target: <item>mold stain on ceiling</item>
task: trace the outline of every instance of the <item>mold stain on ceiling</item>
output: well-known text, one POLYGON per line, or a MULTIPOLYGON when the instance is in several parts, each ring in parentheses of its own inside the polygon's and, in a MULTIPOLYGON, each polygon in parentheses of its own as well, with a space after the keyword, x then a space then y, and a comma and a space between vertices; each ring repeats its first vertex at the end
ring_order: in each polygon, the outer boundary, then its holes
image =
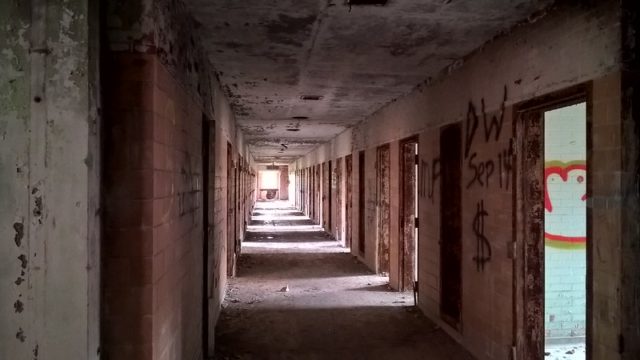
POLYGON ((270 162, 277 156, 280 162, 293 161, 362 120, 392 100, 406 94, 425 79, 437 76, 442 70, 526 18, 550 5, 552 1, 516 0, 388 0, 384 6, 349 6, 345 0, 281 0, 277 1, 249 0, 240 2, 231 0, 190 0, 189 6, 200 27, 207 51, 231 102, 237 119, 255 158, 270 162), (280 153, 272 151, 284 141, 301 142, 280 153), (318 100, 306 100, 305 96, 318 96, 318 100))

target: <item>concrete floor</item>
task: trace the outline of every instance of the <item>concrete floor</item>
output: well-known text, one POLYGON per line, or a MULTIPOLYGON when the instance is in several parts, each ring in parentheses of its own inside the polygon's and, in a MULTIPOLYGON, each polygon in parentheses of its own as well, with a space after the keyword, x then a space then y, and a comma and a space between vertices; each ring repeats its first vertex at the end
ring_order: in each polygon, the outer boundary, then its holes
POLYGON ((577 343, 575 344, 569 344, 547 345, 545 347, 545 360, 586 360, 586 343, 577 343))
POLYGON ((425 318, 413 305, 413 294, 388 291, 387 278, 373 274, 319 227, 311 224, 308 219, 284 202, 264 202, 257 204, 238 266, 238 276, 230 281, 220 321, 216 330, 216 359, 472 359, 472 357, 433 323, 425 318))

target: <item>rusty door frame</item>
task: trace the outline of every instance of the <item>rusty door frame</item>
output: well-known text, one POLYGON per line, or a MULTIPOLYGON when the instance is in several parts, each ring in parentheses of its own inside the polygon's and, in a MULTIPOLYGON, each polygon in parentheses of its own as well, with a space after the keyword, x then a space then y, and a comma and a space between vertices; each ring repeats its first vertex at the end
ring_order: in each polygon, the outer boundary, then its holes
POLYGON ((345 240, 345 246, 350 249, 351 249, 353 243, 352 238, 353 230, 353 158, 352 154, 348 154, 345 158, 345 171, 346 175, 345 182, 345 240))
POLYGON ((209 259, 209 252, 214 250, 214 222, 212 217, 215 206, 212 192, 215 192, 215 183, 210 189, 210 182, 215 182, 215 122, 208 119, 203 113, 202 124, 202 181, 203 185, 202 190, 202 219, 203 223, 202 264, 203 277, 202 288, 202 348, 203 354, 207 357, 213 356, 209 344, 210 325, 209 320, 209 304, 210 300, 213 296, 215 270, 213 258, 209 259))
POLYGON ((322 187, 321 191, 322 207, 322 226, 328 234, 331 231, 330 226, 331 226, 330 221, 330 201, 331 193, 329 180, 330 182, 329 172, 330 162, 325 162, 321 164, 321 171, 322 187))
POLYGON ((332 233, 331 228, 332 230, 332 219, 333 221, 332 212, 332 196, 333 198, 332 190, 332 162, 330 159, 327 163, 326 178, 326 183, 327 203, 327 217, 326 221, 327 227, 326 231, 330 234, 332 233))
POLYGON ((364 229, 365 225, 365 208, 366 204, 365 187, 365 178, 366 174, 365 163, 366 160, 365 155, 365 150, 358 151, 358 195, 358 242, 358 253, 363 256, 364 256, 366 249, 366 242, 364 229))
POLYGON ((234 223, 232 214, 233 210, 233 196, 231 190, 231 183, 233 175, 233 148, 230 142, 227 142, 227 211, 226 238, 227 272, 227 276, 232 276, 233 270, 232 271, 233 263, 233 248, 229 244, 233 244, 230 240, 234 231, 234 223))
POLYGON ((315 221, 317 225, 321 225, 323 220, 322 211, 322 177, 321 164, 317 164, 315 167, 315 189, 314 193, 315 201, 315 221))
POLYGON ((376 152, 376 196, 377 218, 377 248, 378 252, 377 261, 377 273, 385 274, 389 275, 390 271, 390 177, 390 173, 391 157, 390 144, 386 143, 377 147, 376 152))
MULTIPOLYGON (((515 191, 513 204, 514 208, 513 233, 517 250, 513 265, 514 281, 513 293, 514 319, 514 345, 518 359, 531 360, 544 358, 545 337, 544 332, 544 189, 544 112, 577 104, 582 102, 586 102, 587 152, 587 179, 591 179, 592 123, 592 82, 588 82, 518 104, 513 109, 513 118, 515 123, 513 127, 517 159, 514 174, 515 191), (539 281, 526 281, 529 277, 539 281), (535 181, 525 181, 532 177, 535 181)), ((592 230, 592 211, 588 205, 586 214, 587 232, 586 255, 587 266, 586 275, 586 358, 591 360, 592 348, 593 300, 593 257, 592 230)), ((591 198, 592 190, 592 181, 587 180, 587 198, 591 198)))
POLYGON ((336 161, 336 211, 335 232, 335 236, 337 240, 342 241, 344 236, 342 232, 343 219, 342 218, 343 213, 342 209, 344 201, 343 200, 343 188, 342 184, 343 176, 342 170, 343 158, 337 158, 336 161))
POLYGON ((309 216, 315 223, 315 169, 313 166, 309 168, 310 185, 309 194, 309 216))
MULTIPOLYGON (((241 242, 243 235, 243 230, 242 195, 242 185, 241 181, 242 175, 241 175, 243 159, 239 153, 237 157, 234 175, 235 210, 234 211, 235 226, 234 257, 234 263, 238 261, 237 260, 240 254, 241 242)), ((234 276, 236 272, 235 264, 234 265, 234 276)))
POLYGON ((399 208, 398 214, 399 228, 399 239, 398 244, 399 268, 400 280, 398 285, 400 291, 408 290, 413 288, 414 276, 414 272, 417 267, 417 261, 414 261, 416 248, 415 247, 415 229, 417 216, 415 202, 418 202, 418 195, 416 191, 416 186, 418 174, 415 169, 416 149, 419 145, 419 136, 415 135, 401 140, 399 150, 400 171, 399 208), (407 205, 406 201, 408 192, 413 193, 414 201, 413 206, 407 208, 413 215, 406 215, 404 209, 407 205), (407 145, 413 145, 411 148, 411 154, 407 155, 407 145), (414 174, 408 180, 406 176, 408 172, 414 174), (411 231, 405 231, 408 227, 411 231), (406 184, 414 184, 409 186, 406 184), (408 162, 411 162, 410 167, 408 162))

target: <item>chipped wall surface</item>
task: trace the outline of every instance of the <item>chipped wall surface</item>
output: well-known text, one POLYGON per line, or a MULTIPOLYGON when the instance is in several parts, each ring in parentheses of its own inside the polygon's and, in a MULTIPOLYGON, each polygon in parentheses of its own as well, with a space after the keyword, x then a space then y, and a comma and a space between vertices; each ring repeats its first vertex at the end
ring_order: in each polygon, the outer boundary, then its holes
POLYGON ((132 52, 156 54, 172 75, 180 80, 183 87, 194 98, 211 118, 214 110, 214 100, 213 93, 215 85, 215 74, 202 46, 202 39, 194 24, 193 20, 183 1, 159 0, 136 0, 132 1, 112 0, 106 2, 108 47, 113 52, 132 52))
MULTIPOLYGON (((249 165, 255 163, 235 122, 235 117, 201 45, 201 37, 182 1, 108 1, 107 12, 110 86, 109 125, 111 140, 107 142, 111 148, 108 177, 112 180, 107 196, 112 202, 109 213, 110 222, 106 248, 116 251, 107 259, 105 322, 105 353, 120 358, 155 358, 162 359, 195 358, 201 356, 202 320, 209 323, 209 352, 213 351, 215 334, 214 329, 225 293, 227 277, 227 252, 233 252, 226 225, 232 209, 237 208, 238 213, 251 206, 249 197, 233 204, 228 203, 228 169, 243 166, 240 157, 249 165), (209 319, 202 319, 202 311, 202 185, 201 132, 203 118, 213 122, 215 136, 212 140, 211 197, 214 203, 209 207, 213 229, 209 243, 210 265, 208 304, 209 319), (128 269, 135 272, 134 282, 123 282, 117 279, 128 269), (147 302, 126 301, 122 295, 132 291, 147 302), (227 163, 227 143, 233 146, 233 163, 227 163), (151 249, 145 245, 150 239, 154 245, 151 249), (125 211, 130 208, 141 210, 136 212, 125 211)), ((236 216, 237 226, 242 227, 242 216, 236 216)))
MULTIPOLYGON (((191 0, 189 5, 204 31, 210 35, 204 40, 210 56, 219 68, 222 81, 236 111, 241 126, 258 138, 291 141, 308 138, 326 141, 358 122, 395 97, 405 94, 426 77, 435 75, 452 61, 465 55, 496 34, 548 5, 550 1, 515 0, 510 2, 461 0, 456 2, 415 0, 392 1, 383 6, 350 6, 344 1, 308 0, 287 0, 272 2, 249 0, 239 4, 227 1, 191 0), (301 95, 317 95, 323 97, 318 101, 301 100, 301 95), (297 128, 299 132, 286 132, 290 128, 297 128)), ((295 156, 303 155, 316 146, 309 144, 304 150, 290 152, 295 156)), ((261 152, 269 149, 255 145, 261 152)))
POLYGON ((38 2, 31 4, 4 2, 0 5, 0 85, 0 182, 2 194, 0 233, 7 240, 0 249, 0 323, 0 357, 10 359, 59 358, 99 358, 98 312, 99 308, 99 172, 100 168, 98 98, 99 81, 96 47, 88 45, 97 39, 97 12, 87 2, 78 0, 61 3, 38 2))
MULTIPOLYGON (((508 359, 515 343, 512 290, 514 282, 511 257, 513 190, 510 139, 513 135, 512 105, 584 82, 593 81, 594 121, 602 135, 595 135, 592 171, 610 177, 616 165, 602 163, 600 157, 607 153, 612 160, 620 158, 615 132, 619 127, 619 93, 615 80, 620 64, 620 14, 617 4, 612 1, 589 5, 558 5, 534 23, 517 27, 508 34, 489 42, 442 78, 420 86, 413 92, 389 104, 352 129, 346 146, 337 138, 307 155, 296 163, 299 169, 349 153, 365 150, 368 158, 377 146, 391 141, 394 156, 394 143, 403 138, 420 133, 419 224, 419 306, 431 319, 440 320, 440 209, 438 168, 440 126, 461 121, 463 125, 462 204, 462 287, 462 325, 459 331, 441 322, 442 327, 480 359, 508 359)), ((592 203, 594 241, 607 256, 592 264, 594 273, 594 326, 592 330, 594 358, 617 358, 614 340, 620 325, 617 289, 621 278, 609 272, 620 267, 619 244, 615 238, 604 237, 602 231, 620 234, 619 223, 613 220, 615 211, 607 210, 605 201, 592 203)), ((592 190, 610 196, 617 191, 614 185, 595 182, 592 190)), ((391 199, 391 217, 397 216, 397 195, 391 199)), ((357 219, 358 209, 354 208, 354 240, 359 232, 357 219)), ((394 241, 392 237, 391 267, 398 255, 393 253, 394 241)), ((366 177, 375 177, 375 169, 368 167, 366 177)), ((364 261, 374 270, 374 265, 365 254, 364 261)), ((354 190, 354 205, 361 195, 354 190)), ((372 244, 367 243, 367 252, 374 248, 372 244)), ((357 171, 353 181, 357 185, 357 171)))

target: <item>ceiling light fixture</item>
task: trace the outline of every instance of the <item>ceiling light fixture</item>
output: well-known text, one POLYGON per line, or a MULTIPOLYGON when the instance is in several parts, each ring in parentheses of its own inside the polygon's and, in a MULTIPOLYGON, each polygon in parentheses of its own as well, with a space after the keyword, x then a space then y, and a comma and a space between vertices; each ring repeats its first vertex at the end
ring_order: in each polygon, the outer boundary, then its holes
POLYGON ((301 98, 300 99, 307 101, 317 101, 323 99, 323 96, 317 95, 303 95, 299 97, 301 98))
POLYGON ((387 4, 388 0, 346 0, 346 5, 350 6, 369 5, 376 5, 383 6, 387 4))

